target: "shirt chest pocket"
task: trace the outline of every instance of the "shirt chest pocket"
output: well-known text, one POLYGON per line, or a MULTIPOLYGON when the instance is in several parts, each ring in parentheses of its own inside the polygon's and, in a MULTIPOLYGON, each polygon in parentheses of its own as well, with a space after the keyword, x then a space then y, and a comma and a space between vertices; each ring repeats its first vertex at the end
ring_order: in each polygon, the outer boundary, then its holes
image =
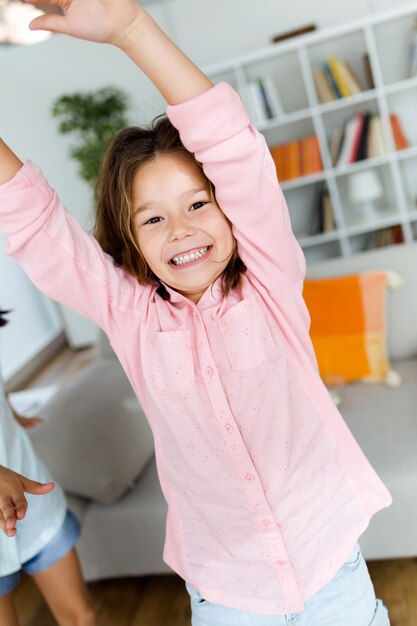
POLYGON ((180 392, 185 390, 194 384, 194 372, 192 352, 189 330, 176 330, 174 331, 163 331, 157 332, 152 358, 153 360, 153 378, 155 386, 167 392, 180 392))
POLYGON ((267 358, 275 348, 275 343, 265 318, 255 298, 252 296, 245 299, 224 314, 218 322, 220 331, 231 365, 234 370, 248 369, 257 366, 267 358))

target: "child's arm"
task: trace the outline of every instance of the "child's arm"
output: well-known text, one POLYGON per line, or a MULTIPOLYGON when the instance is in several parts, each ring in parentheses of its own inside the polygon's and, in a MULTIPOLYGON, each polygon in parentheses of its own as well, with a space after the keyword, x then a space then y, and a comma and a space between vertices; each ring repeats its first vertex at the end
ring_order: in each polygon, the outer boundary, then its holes
POLYGON ((140 286, 136 279, 114 263, 113 259, 103 251, 95 238, 84 230, 71 214, 67 212, 53 188, 49 186, 39 167, 27 161, 12 178, 0 186, 0 229, 6 236, 5 252, 17 260, 34 284, 44 293, 55 300, 70 307, 99 325, 111 338, 128 328, 129 320, 141 320, 153 286, 140 286))
POLYGON ((217 201, 232 223, 240 254, 250 273, 271 293, 279 293, 296 284, 301 285, 305 272, 304 256, 292 232, 287 206, 277 179, 276 170, 263 136, 252 127, 237 95, 225 84, 212 88, 212 83, 166 36, 147 13, 132 0, 71 0, 67 3, 66 16, 41 16, 32 22, 33 26, 73 35, 82 38, 114 44, 124 51, 151 79, 169 104, 168 115, 179 131, 184 145, 202 162, 206 175, 214 183, 217 201), (94 11, 94 18, 86 19, 88 11, 94 11))
POLYGON ((43 495, 49 493, 55 487, 53 482, 42 484, 29 479, 11 470, 0 465, 0 529, 9 537, 14 537, 16 534, 16 523, 25 517, 28 504, 24 494, 27 493, 34 495, 43 495))

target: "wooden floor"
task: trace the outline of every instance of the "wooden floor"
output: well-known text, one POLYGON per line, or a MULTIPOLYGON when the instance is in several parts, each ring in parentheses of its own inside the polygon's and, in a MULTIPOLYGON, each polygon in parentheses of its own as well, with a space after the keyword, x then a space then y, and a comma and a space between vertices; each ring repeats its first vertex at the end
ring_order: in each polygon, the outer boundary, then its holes
MULTIPOLYGON (((189 597, 184 586, 184 582, 176 575, 166 575, 119 579, 96 582, 88 585, 94 601, 99 620, 99 626, 190 626, 191 622, 190 616, 189 597)), ((367 562, 377 597, 382 599, 389 609, 391 626, 417 626, 417 557, 384 561, 367 562)), ((55 622, 31 579, 24 576, 21 584, 14 594, 19 616, 22 626, 54 626, 55 622)), ((96 358, 94 348, 76 352, 65 350, 26 386, 31 387, 65 381, 96 358)), ((411 528, 409 532, 417 532, 416 528, 411 528)))

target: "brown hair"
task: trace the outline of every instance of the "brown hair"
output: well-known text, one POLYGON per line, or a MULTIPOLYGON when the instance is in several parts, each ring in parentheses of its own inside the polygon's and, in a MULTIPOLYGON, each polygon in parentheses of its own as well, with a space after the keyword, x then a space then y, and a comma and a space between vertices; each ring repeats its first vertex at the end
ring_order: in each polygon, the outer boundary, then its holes
MULTIPOLYGON (((162 115, 155 118, 149 128, 131 127, 124 129, 115 136, 106 151, 95 188, 96 216, 93 233, 103 250, 112 256, 116 263, 138 279, 139 284, 159 283, 158 292, 164 299, 169 299, 169 294, 148 265, 136 241, 134 230, 132 195, 134 177, 139 167, 163 154, 182 154, 192 161, 202 172, 212 199, 216 199, 214 185, 205 175, 201 164, 182 144, 178 131, 166 116, 162 115)), ((222 293, 226 297, 234 286, 241 288, 242 276, 246 271, 246 267, 238 254, 236 240, 234 251, 222 275, 222 293)))

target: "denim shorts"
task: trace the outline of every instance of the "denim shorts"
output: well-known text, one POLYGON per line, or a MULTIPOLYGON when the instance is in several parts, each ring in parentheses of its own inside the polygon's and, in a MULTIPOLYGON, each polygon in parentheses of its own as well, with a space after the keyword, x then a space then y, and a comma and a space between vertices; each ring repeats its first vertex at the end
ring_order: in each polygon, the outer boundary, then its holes
POLYGON ((205 600, 193 586, 187 582, 186 587, 191 599, 192 621, 192 626, 378 626, 390 626, 387 608, 381 601, 376 599, 374 590, 365 561, 361 553, 359 545, 357 543, 348 558, 333 578, 315 594, 306 601, 302 612, 280 615, 259 615, 231 608, 205 600))
MULTIPOLYGON (((74 547, 81 533, 81 527, 80 523, 76 517, 71 511, 67 510, 66 516, 62 525, 56 534, 40 552, 29 560, 22 564, 22 569, 29 574, 35 574, 48 568, 57 562, 74 547)), ((14 590, 18 585, 20 581, 20 573, 17 572, 0 578, 0 597, 4 596, 14 590)))

